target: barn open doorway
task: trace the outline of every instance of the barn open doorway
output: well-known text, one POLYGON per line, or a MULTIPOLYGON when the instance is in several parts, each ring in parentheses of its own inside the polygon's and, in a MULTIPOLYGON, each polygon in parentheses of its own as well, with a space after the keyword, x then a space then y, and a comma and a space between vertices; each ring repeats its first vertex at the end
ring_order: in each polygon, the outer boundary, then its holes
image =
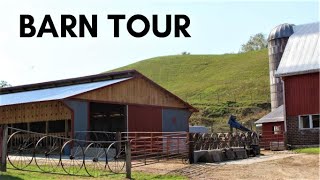
POLYGON ((115 104, 99 103, 90 103, 90 130, 93 131, 97 131, 118 132, 125 132, 127 128, 126 125, 126 106, 124 105, 115 104))

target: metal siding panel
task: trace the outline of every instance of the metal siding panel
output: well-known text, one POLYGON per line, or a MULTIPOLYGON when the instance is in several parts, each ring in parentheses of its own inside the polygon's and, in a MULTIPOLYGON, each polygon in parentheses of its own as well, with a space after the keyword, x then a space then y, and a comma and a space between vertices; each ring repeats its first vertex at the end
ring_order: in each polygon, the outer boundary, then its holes
POLYGON ((306 114, 316 114, 320 113, 319 106, 319 77, 320 73, 311 73, 313 74, 309 74, 293 76, 286 77, 284 80, 285 84, 285 90, 286 116, 294 116, 306 114))
POLYGON ((163 109, 162 112, 162 131, 165 132, 185 131, 189 131, 189 125, 188 120, 191 114, 191 112, 187 110, 173 109, 163 109))
POLYGON ((74 114, 74 131, 87 131, 88 129, 88 112, 88 103, 83 101, 65 100, 67 101, 63 101, 73 110, 74 114))
POLYGON ((69 97, 86 92, 94 90, 102 87, 107 86, 123 81, 130 79, 131 78, 124 78, 122 79, 110 80, 98 82, 87 83, 67 86, 59 87, 29 91, 13 93, 0 95, 0 106, 19 104, 46 101, 63 99, 69 97))
POLYGON ((128 126, 129 132, 161 132, 162 130, 162 108, 158 107, 143 106, 135 105, 128 105, 128 126))

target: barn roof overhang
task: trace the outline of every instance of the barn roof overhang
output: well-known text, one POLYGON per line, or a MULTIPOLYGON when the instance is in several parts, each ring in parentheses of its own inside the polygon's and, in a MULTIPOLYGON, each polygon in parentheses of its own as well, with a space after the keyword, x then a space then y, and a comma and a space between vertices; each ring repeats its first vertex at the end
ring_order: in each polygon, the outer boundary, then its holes
POLYGON ((283 122, 284 120, 284 108, 282 104, 281 106, 280 106, 273 111, 263 117, 255 122, 255 124, 259 124, 275 122, 283 122))
POLYGON ((80 77, 65 79, 53 81, 44 82, 32 84, 23 85, 4 88, 0 88, 0 95, 5 94, 19 92, 31 91, 35 90, 52 88, 55 87, 59 87, 86 83, 103 81, 117 79, 132 77, 133 77, 138 74, 136 70, 128 70, 126 71, 120 71, 116 72, 104 73, 93 75, 80 77))
POLYGON ((0 97, 0 106, 5 106, 10 105, 30 103, 48 101, 65 99, 73 96, 87 92, 98 89, 99 88, 104 87, 124 81, 131 79, 132 78, 123 78, 119 79, 115 79, 96 82, 85 83, 81 84, 68 85, 68 86, 53 87, 44 89, 40 89, 11 93, 5 94, 1 94, 0 97))

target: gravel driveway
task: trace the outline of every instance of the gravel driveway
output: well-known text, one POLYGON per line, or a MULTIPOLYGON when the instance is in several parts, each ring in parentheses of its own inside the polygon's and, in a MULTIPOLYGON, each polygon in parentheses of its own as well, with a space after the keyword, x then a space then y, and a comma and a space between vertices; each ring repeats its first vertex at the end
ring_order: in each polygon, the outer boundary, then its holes
POLYGON ((263 156, 240 160, 230 161, 222 163, 208 163, 187 165, 177 162, 164 162, 132 169, 135 171, 141 171, 162 174, 180 174, 192 179, 238 179, 271 179, 311 179, 319 180, 319 155, 297 154, 285 151, 273 152, 265 151, 263 156))

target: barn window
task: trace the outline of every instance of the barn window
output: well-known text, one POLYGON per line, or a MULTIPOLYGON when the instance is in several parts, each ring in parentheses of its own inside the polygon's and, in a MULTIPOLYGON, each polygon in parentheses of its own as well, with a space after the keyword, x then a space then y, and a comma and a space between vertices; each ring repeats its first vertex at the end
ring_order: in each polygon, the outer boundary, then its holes
POLYGON ((300 116, 300 128, 310 128, 310 124, 309 115, 304 115, 306 116, 300 116))
POLYGON ((319 123, 320 119, 318 114, 314 115, 303 115, 299 116, 299 128, 301 129, 318 128, 319 128, 319 123))
POLYGON ((313 128, 319 128, 319 122, 320 120, 319 115, 312 115, 312 122, 313 128))
POLYGON ((273 134, 281 134, 281 126, 279 125, 277 126, 273 126, 273 134))

